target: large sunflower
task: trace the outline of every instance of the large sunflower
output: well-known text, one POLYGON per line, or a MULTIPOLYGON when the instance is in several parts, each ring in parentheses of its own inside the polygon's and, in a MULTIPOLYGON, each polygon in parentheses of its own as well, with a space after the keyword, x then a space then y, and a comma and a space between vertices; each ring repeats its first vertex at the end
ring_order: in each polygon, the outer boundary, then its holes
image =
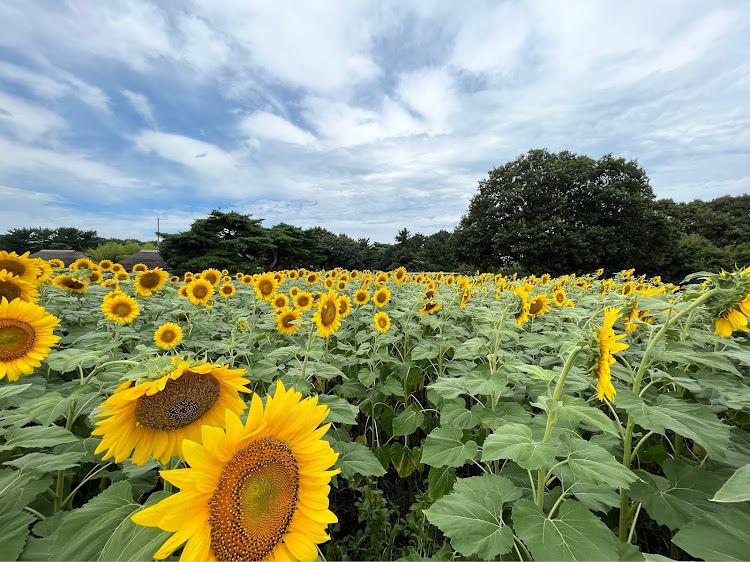
POLYGON ((169 278, 169 273, 157 267, 153 269, 142 272, 136 276, 134 283, 134 288, 137 294, 141 296, 150 296, 163 287, 166 282, 169 278))
POLYGON ((544 316, 544 313, 551 310, 549 303, 551 302, 551 299, 547 298, 547 293, 543 293, 543 294, 533 297, 529 303, 529 314, 532 316, 544 316))
POLYGON ((255 283, 255 289, 258 300, 271 300, 276 292, 279 283, 272 273, 261 274, 255 283))
POLYGON ((394 278, 397 284, 401 285, 405 283, 407 279, 407 273, 405 268, 403 267, 399 267, 394 273, 394 278))
POLYGON ((337 518, 328 508, 329 480, 339 470, 329 470, 339 456, 322 437, 330 425, 319 426, 328 415, 328 407, 317 404, 317 397, 301 399, 301 394, 278 383, 273 397, 267 397, 265 409, 259 396, 254 395, 245 425, 232 411, 226 413, 226 431, 215 427, 203 426, 202 445, 186 440, 183 447, 188 468, 159 472, 164 479, 180 488, 179 492, 135 514, 131 519, 139 525, 158 527, 174 533, 153 556, 162 560, 187 541, 180 560, 315 560, 318 553, 315 545, 329 540, 326 530, 327 525, 337 522, 337 518))
POLYGON ((35 286, 31 284, 3 269, 0 272, 0 298, 4 298, 10 301, 17 299, 27 302, 31 302, 35 303, 38 299, 39 295, 35 286))
POLYGON ((331 290, 327 295, 323 295, 320 299, 317 310, 312 317, 312 321, 316 323, 319 337, 326 337, 335 332, 340 326, 340 316, 338 310, 337 294, 331 290))
POLYGON ((433 314, 442 307, 442 303, 434 300, 430 300, 426 302, 420 310, 420 315, 433 314))
POLYGON ((39 274, 38 268, 34 263, 33 259, 28 258, 29 251, 19 256, 14 252, 0 251, 0 270, 6 270, 10 273, 33 285, 37 284, 37 278, 39 274))
POLYGON ((17 380, 21 374, 31 374, 34 370, 49 353, 51 348, 61 337, 53 335, 53 328, 59 324, 59 319, 49 314, 40 306, 17 299, 9 302, 4 296, 0 300, 0 379, 7 377, 11 381, 17 380))
POLYGON ((121 462, 133 454, 132 463, 142 465, 151 457, 164 463, 174 456, 182 457, 183 439, 201 442, 201 426, 223 426, 225 409, 240 415, 246 406, 238 391, 251 392, 245 386, 249 381, 241 377, 247 371, 211 364, 191 365, 183 360, 170 372, 154 380, 139 383, 134 385, 123 385, 99 407, 104 410, 96 416, 107 418, 97 422, 97 426, 91 435, 103 435, 102 440, 94 453, 106 452, 103 459, 114 457, 115 462, 121 462))
POLYGON ((109 295, 102 300, 101 308, 107 319, 115 322, 119 324, 131 323, 139 314, 139 307, 137 301, 128 295, 122 294, 117 294, 113 296, 109 295))
POLYGON ((628 348, 628 344, 618 342, 618 340, 625 337, 625 334, 615 335, 613 328, 614 323, 619 316, 619 309, 609 308, 604 308, 604 316, 603 325, 598 335, 598 344, 595 354, 597 355, 595 369, 595 375, 597 378, 598 398, 602 401, 605 397, 609 402, 613 401, 616 392, 611 382, 611 377, 610 366, 616 362, 613 354, 628 348))
POLYGON ((213 284, 203 279, 195 279, 187 285, 187 298, 194 304, 206 304, 212 297, 214 290, 213 284))

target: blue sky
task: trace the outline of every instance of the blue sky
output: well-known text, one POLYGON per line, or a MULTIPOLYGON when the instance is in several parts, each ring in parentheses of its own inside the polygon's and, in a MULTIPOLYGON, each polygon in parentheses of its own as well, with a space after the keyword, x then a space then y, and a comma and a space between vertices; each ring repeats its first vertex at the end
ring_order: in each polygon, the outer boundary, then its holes
POLYGON ((158 214, 163 232, 179 232, 217 206, 263 218, 267 227, 282 221, 306 228, 317 225, 373 241, 391 242, 401 227, 426 234, 455 227, 486 172, 533 148, 569 150, 596 158, 606 153, 637 159, 647 172, 656 195, 684 201, 750 193, 750 5, 744 2, 664 1, 395 2, 123 1, 55 1, 3 0, 0 13, 0 231, 23 226, 71 226, 98 230, 101 236, 153 239, 158 214))

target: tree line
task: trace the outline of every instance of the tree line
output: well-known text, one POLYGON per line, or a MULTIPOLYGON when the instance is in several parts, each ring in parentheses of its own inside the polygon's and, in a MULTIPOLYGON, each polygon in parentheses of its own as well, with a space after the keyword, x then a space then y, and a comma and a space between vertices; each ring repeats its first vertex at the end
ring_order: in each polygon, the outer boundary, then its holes
MULTIPOLYGON (((608 274, 627 268, 677 282, 691 272, 750 265, 750 195, 726 196, 709 201, 678 202, 656 198, 646 174, 636 161, 606 155, 597 160, 565 151, 556 154, 538 148, 490 171, 487 178, 481 179, 467 211, 453 232, 442 230, 428 236, 402 228, 392 244, 372 242, 367 238, 357 239, 319 227, 304 229, 283 222, 266 229, 258 217, 214 209, 206 218, 195 220, 186 232, 164 235, 158 250, 176 273, 213 267, 246 272, 304 267, 311 269, 335 268, 389 270, 402 266, 411 271, 485 271, 526 274, 586 273, 603 267, 608 274)), ((100 238, 95 231, 69 228, 14 228, 0 236, 0 249, 21 252, 43 249, 76 249, 95 259, 121 259, 141 249, 155 248, 152 242, 100 238)))

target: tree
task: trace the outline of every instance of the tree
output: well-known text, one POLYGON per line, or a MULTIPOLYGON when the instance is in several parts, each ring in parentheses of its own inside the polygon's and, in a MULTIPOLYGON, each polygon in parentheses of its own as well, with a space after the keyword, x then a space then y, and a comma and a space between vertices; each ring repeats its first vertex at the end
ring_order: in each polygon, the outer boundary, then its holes
POLYGON ((104 241, 95 230, 84 231, 71 227, 62 227, 55 229, 35 227, 33 228, 21 228, 11 229, 5 234, 0 236, 0 248, 6 251, 14 251, 18 253, 29 252, 33 253, 43 249, 70 249, 80 251, 96 246, 104 241))
POLYGON ((123 243, 112 239, 94 248, 90 248, 85 252, 88 257, 95 261, 99 262, 106 259, 114 262, 118 262, 125 258, 134 254, 141 250, 157 249, 155 245, 149 242, 144 244, 136 240, 130 240, 123 243))
POLYGON ((633 267, 642 272, 656 274, 676 243, 676 233, 670 227, 664 214, 658 211, 654 203, 654 195, 645 172, 635 162, 606 155, 597 160, 567 152, 551 153, 546 150, 532 150, 513 161, 490 171, 487 179, 480 180, 478 192, 471 200, 467 214, 463 216, 451 239, 456 254, 470 266, 483 270, 497 270, 517 265, 527 272, 559 274, 592 271, 602 266, 610 272, 633 267))
POLYGON ((162 256, 178 274, 187 271, 200 271, 211 267, 253 273, 264 270, 270 262, 268 258, 274 245, 269 230, 260 225, 263 219, 252 219, 250 215, 245 215, 234 212, 225 213, 214 209, 207 218, 194 221, 189 231, 176 234, 165 234, 159 249, 162 256))

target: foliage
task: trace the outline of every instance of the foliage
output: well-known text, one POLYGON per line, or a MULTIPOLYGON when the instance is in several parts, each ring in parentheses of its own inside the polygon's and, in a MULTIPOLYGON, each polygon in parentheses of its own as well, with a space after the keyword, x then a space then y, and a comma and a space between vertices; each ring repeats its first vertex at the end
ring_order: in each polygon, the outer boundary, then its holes
POLYGON ((54 229, 37 227, 35 228, 18 228, 10 229, 6 234, 0 235, 0 248, 19 253, 29 252, 33 253, 45 249, 70 249, 80 251, 96 246, 104 241, 94 230, 81 230, 70 227, 62 227, 54 229))
POLYGON ((120 242, 110 240, 94 248, 90 248, 86 251, 86 255, 94 261, 99 262, 106 259, 114 262, 118 262, 142 250, 158 249, 153 243, 149 243, 143 244, 135 240, 120 242))

